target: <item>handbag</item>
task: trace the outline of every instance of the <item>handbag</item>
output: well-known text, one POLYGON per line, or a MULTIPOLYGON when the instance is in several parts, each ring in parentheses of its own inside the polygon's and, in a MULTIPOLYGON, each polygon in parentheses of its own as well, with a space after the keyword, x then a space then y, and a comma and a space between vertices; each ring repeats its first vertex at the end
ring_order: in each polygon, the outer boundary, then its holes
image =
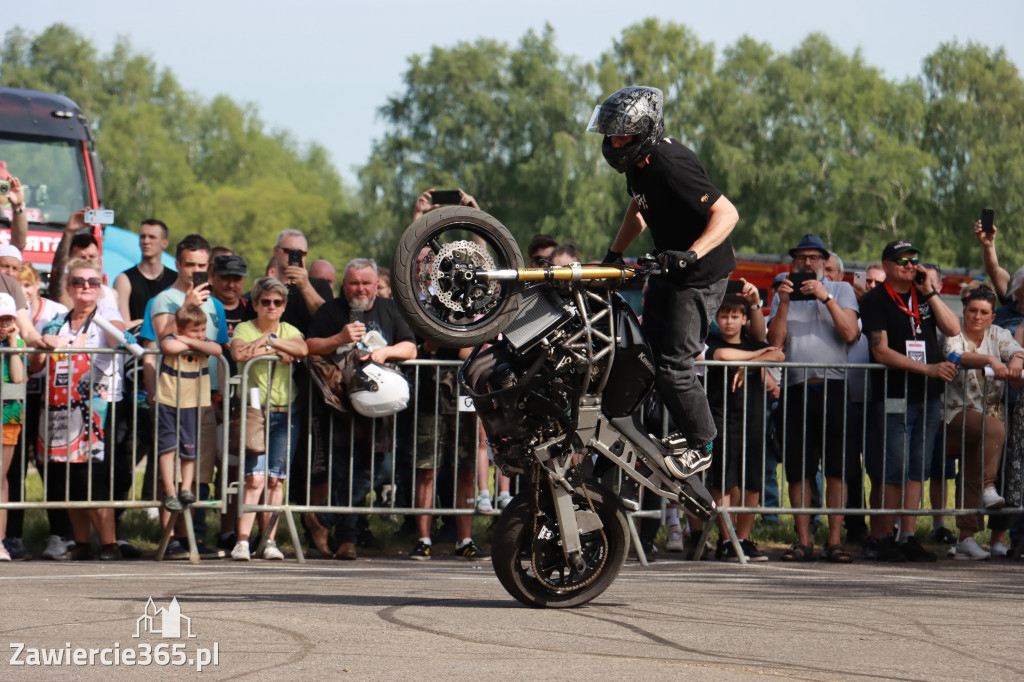
POLYGON ((245 449, 247 453, 261 454, 266 452, 265 431, 266 425, 264 413, 262 409, 247 405, 246 410, 245 449))

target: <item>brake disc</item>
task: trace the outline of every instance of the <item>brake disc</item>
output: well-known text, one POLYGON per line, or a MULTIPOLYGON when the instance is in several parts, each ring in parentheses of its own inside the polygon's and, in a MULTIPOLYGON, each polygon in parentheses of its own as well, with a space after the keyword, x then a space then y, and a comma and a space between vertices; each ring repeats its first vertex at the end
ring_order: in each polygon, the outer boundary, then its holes
POLYGON ((444 244, 437 252, 430 254, 432 258, 429 269, 430 290, 447 309, 466 314, 473 314, 481 311, 493 302, 500 289, 500 283, 496 281, 479 281, 475 276, 476 270, 494 270, 496 267, 493 259, 482 246, 472 241, 462 240, 444 244))

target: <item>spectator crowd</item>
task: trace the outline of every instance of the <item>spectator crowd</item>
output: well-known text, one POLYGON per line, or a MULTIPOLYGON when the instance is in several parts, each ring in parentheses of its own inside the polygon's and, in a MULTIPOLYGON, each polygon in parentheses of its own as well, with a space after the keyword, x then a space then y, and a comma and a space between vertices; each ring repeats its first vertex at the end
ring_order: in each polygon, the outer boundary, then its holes
MULTIPOLYGON (((459 360, 471 349, 440 349, 415 336, 390 298, 390 274, 370 258, 356 258, 340 268, 325 260, 309 260, 309 244, 301 230, 281 230, 261 273, 226 246, 213 246, 200 234, 185 235, 174 247, 175 269, 164 267, 160 257, 170 245, 165 223, 147 219, 138 228, 141 261, 105 284, 100 248, 84 221, 84 209, 72 214, 56 252, 48 284, 23 256, 27 227, 20 185, 11 177, 11 243, 0 246, 0 350, 3 396, 1 503, 21 501, 30 464, 41 472, 46 501, 155 500, 168 538, 164 558, 189 556, 189 519, 202 557, 281 560, 275 514, 237 511, 236 505, 295 503, 331 511, 301 515, 311 555, 350 561, 375 540, 358 507, 472 509, 478 514, 499 513, 512 498, 512 481, 491 474, 486 442, 473 413, 458 410, 455 371, 429 363, 405 368, 413 388, 408 407, 382 419, 331 409, 314 376, 315 358, 351 357, 387 366, 410 360, 459 360), (240 483, 217 534, 208 532, 206 502, 223 483, 240 483), (155 351, 138 356, 122 350, 138 344, 155 351), (230 452, 220 452, 226 429, 230 452), (145 470, 138 490, 136 467, 145 470)), ((961 560, 1006 556, 1024 541, 1021 516, 988 515, 989 547, 977 542, 985 513, 1024 503, 1024 401, 1016 401, 1024 359, 1024 266, 1011 276, 997 261, 996 233, 974 226, 990 282, 971 282, 960 294, 962 315, 946 303, 939 265, 922 262, 925 249, 902 239, 886 244, 877 262, 848 278, 842 261, 817 235, 807 234, 790 250, 791 266, 765 293, 742 279, 718 308, 705 351, 705 386, 718 434, 705 481, 723 507, 781 508, 778 471, 785 473, 796 539, 779 560, 848 563, 858 556, 885 562, 934 561, 937 555, 919 542, 914 532, 928 482, 932 540, 961 560), (827 509, 827 538, 815 552, 816 509, 827 509), (951 480, 955 491, 955 535, 944 521, 951 480), (874 362, 886 369, 848 368, 874 362), (865 517, 864 509, 893 511, 865 517)), ((49 532, 41 557, 58 560, 139 558, 143 553, 122 537, 123 508, 57 504, 46 509, 49 532)), ((459 559, 484 562, 489 556, 473 537, 473 515, 441 519, 424 512, 407 516, 400 528, 412 560, 430 560, 439 538, 447 538, 459 559)), ((719 540, 709 554, 722 561, 769 560, 752 538, 755 513, 719 515, 719 540)), ((528 267, 548 267, 584 261, 576 246, 539 233, 527 244, 528 267)), ((699 554, 700 527, 670 504, 664 519, 666 551, 699 554)), ((0 507, 0 560, 26 559, 24 511, 0 507)), ((661 520, 643 521, 640 534, 643 551, 652 556, 661 520)), ((417 198, 412 218, 437 208, 429 189, 417 198)), ((478 207, 474 198, 459 189, 460 205, 478 207)), ((777 515, 763 514, 761 524, 778 523, 777 515)))

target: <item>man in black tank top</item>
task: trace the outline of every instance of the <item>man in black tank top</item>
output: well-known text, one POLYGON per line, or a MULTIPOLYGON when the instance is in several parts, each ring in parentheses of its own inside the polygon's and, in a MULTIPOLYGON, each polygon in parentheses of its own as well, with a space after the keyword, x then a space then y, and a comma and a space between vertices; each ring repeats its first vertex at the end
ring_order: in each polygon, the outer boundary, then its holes
POLYGON ((113 286, 118 295, 119 308, 128 329, 142 323, 148 302, 158 294, 173 284, 177 277, 176 271, 163 265, 161 261, 162 252, 169 246, 167 226, 161 220, 149 219, 142 222, 139 229, 139 241, 142 257, 140 263, 121 273, 115 280, 113 286))

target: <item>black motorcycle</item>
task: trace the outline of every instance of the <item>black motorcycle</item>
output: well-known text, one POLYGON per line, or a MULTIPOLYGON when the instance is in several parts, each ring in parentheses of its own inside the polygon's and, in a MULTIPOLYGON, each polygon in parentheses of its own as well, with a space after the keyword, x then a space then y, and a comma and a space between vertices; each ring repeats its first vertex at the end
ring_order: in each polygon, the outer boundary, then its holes
POLYGON ((496 465, 507 476, 520 476, 520 491, 496 521, 491 557, 498 580, 518 601, 533 607, 571 607, 593 600, 614 581, 625 561, 630 541, 624 506, 638 510, 639 487, 680 504, 690 513, 708 522, 717 514, 714 501, 698 479, 676 480, 665 470, 664 459, 686 443, 675 437, 659 438, 647 433, 640 420, 640 408, 653 389, 655 373, 652 356, 634 312, 611 285, 657 271, 651 267, 578 265, 528 269, 510 232, 494 217, 473 208, 453 207, 430 211, 409 226, 398 243, 392 267, 393 296, 413 330, 424 339, 449 347, 476 347, 459 371, 459 379, 483 423, 496 465), (601 482, 617 471, 623 472, 618 495, 601 482))

